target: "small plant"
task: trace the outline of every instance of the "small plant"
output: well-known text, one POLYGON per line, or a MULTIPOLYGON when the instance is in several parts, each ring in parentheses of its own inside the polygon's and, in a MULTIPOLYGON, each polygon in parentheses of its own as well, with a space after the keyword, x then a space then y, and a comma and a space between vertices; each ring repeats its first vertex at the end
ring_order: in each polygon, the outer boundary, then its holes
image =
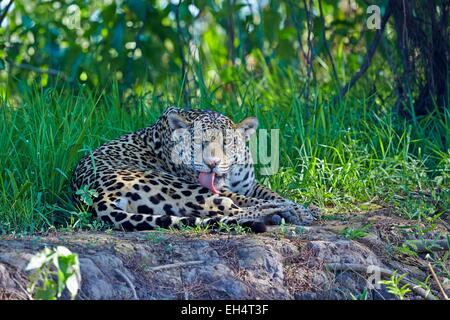
MULTIPOLYGON (((437 254, 436 252, 430 253, 428 253, 425 257, 425 259, 429 261, 434 268, 441 274, 444 279, 443 282, 444 285, 448 285, 449 282, 450 284, 450 268, 448 268, 448 266, 450 259, 450 250, 446 250, 443 254, 437 254)), ((450 248, 450 237, 448 234, 446 238, 448 248, 450 248)))
POLYGON ((163 241, 163 237, 161 236, 161 232, 157 231, 150 231, 152 232, 148 232, 146 236, 146 239, 154 244, 159 244, 163 241))
POLYGON ((239 224, 227 224, 223 222, 218 222, 218 232, 231 233, 240 235, 241 234, 245 234, 251 232, 251 229, 247 227, 245 227, 239 224))
POLYGON ((293 232, 297 235, 300 235, 305 233, 305 228, 301 226, 296 226, 293 232))
POLYGON ((356 296, 352 294, 351 295, 353 300, 367 300, 368 298, 368 293, 367 288, 364 288, 364 290, 356 295, 356 296))
POLYGON ((431 284, 430 284, 432 277, 432 275, 428 275, 423 281, 417 280, 419 279, 414 279, 415 284, 419 287, 425 290, 427 297, 430 293, 431 295, 431 284))
POLYGON ((414 257, 418 257, 418 256, 417 252, 412 249, 411 248, 411 247, 405 244, 402 244, 402 246, 395 246, 393 247, 394 251, 398 253, 398 254, 402 254, 408 256, 414 257))
POLYGON ((388 292, 394 295, 400 299, 400 300, 404 300, 406 294, 410 292, 409 285, 405 283, 403 286, 400 286, 403 278, 407 275, 405 274, 399 275, 398 276, 396 271, 394 271, 389 280, 382 280, 378 283, 386 285, 388 292))
POLYGON ((191 232, 197 235, 200 235, 207 234, 211 231, 209 225, 203 225, 197 224, 193 226, 189 226, 181 223, 177 227, 177 229, 171 227, 170 229, 179 231, 178 230, 186 232, 191 232))
POLYGON ((367 225, 362 228, 356 228, 346 227, 339 233, 347 239, 352 240, 361 238, 366 237, 369 226, 367 225))
POLYGON ((99 196, 97 191, 93 189, 89 189, 89 186, 87 185, 83 185, 81 188, 76 191, 76 195, 78 195, 83 203, 89 206, 92 206, 93 204, 93 199, 99 196))
POLYGON ((68 230, 73 230, 86 229, 96 231, 105 230, 108 225, 104 222, 93 218, 91 212, 81 210, 77 212, 75 211, 70 211, 70 217, 69 221, 68 230))
POLYGON ((283 235, 287 235, 289 232, 288 227, 286 223, 284 218, 281 219, 280 228, 279 226, 280 230, 280 231, 283 235))
POLYGON ((74 229, 82 229, 88 226, 92 218, 92 214, 86 211, 82 211, 78 212, 72 212, 72 216, 76 219, 72 225, 70 226, 74 229))
POLYGON ((53 249, 46 248, 32 257, 26 268, 27 271, 33 270, 29 278, 29 283, 28 290, 34 299, 43 300, 55 300, 60 297, 66 287, 69 292, 71 299, 75 298, 80 287, 81 279, 80 269, 78 255, 72 252, 64 246, 59 246, 53 249))
MULTIPOLYGON (((105 230, 107 225, 106 223, 100 220, 95 220, 97 219, 93 220, 91 224, 88 224, 88 225, 91 229, 96 231, 105 230)), ((113 230, 109 228, 111 231, 113 230)))

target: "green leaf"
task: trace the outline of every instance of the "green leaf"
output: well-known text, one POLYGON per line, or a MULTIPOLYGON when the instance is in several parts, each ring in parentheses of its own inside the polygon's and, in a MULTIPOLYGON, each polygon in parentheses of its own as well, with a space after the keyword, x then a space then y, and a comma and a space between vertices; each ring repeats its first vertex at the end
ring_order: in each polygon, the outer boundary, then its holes
POLYGON ((41 267, 47 262, 47 257, 44 255, 40 254, 32 257, 26 267, 25 270, 32 270, 37 269, 41 267))
POLYGON ((29 17, 24 15, 22 15, 22 26, 26 28, 24 29, 29 29, 33 27, 35 24, 33 20, 29 17))
POLYGON ((74 299, 80 287, 80 283, 79 279, 76 274, 73 274, 66 279, 66 284, 67 288, 70 293, 71 297, 71 299, 74 299))
POLYGON ((57 289, 57 285, 56 284, 53 280, 47 279, 42 287, 37 288, 35 293, 34 298, 38 300, 56 300, 57 289))

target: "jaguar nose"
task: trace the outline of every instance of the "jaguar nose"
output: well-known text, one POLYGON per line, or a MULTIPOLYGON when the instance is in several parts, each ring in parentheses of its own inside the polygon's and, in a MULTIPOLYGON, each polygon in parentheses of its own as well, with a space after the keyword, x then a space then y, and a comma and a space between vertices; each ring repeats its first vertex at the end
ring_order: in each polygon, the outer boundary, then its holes
POLYGON ((208 159, 210 160, 205 160, 205 164, 211 169, 213 169, 219 165, 221 161, 220 159, 208 159))

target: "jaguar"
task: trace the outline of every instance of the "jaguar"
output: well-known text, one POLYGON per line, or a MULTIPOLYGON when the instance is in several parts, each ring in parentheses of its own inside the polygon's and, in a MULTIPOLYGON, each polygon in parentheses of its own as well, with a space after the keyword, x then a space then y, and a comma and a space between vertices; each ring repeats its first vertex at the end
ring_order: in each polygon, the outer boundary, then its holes
POLYGON ((77 191, 86 186, 96 191, 90 210, 96 218, 118 229, 127 231, 186 226, 216 226, 222 223, 230 225, 237 224, 247 227, 256 233, 267 231, 266 225, 277 224, 284 218, 286 222, 301 225, 309 225, 315 218, 313 212, 303 206, 283 197, 257 182, 251 153, 247 143, 252 135, 257 131, 258 121, 256 117, 249 117, 237 123, 224 115, 214 111, 168 107, 154 124, 132 133, 127 134, 106 143, 85 155, 74 169, 72 177, 72 188, 77 191))

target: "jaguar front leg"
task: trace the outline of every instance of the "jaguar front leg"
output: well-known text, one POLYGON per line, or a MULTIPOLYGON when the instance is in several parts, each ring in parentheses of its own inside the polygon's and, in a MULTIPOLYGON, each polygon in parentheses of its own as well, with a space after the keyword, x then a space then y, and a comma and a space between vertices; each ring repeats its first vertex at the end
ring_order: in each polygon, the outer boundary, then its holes
POLYGON ((223 192, 218 196, 216 196, 207 200, 206 204, 209 209, 215 208, 215 210, 220 210, 220 215, 224 216, 218 221, 228 224, 236 223, 250 228, 255 232, 262 232, 266 230, 265 225, 270 224, 267 219, 275 215, 281 215, 290 210, 290 207, 280 203, 275 202, 249 198, 230 192, 223 192))
MULTIPOLYGON (((245 196, 239 195, 231 195, 232 199, 234 197, 241 198, 239 201, 246 203, 258 203, 258 201, 269 201, 278 205, 287 207, 290 209, 278 214, 282 218, 284 218, 286 222, 298 225, 308 225, 317 219, 311 210, 291 200, 284 198, 275 192, 265 187, 258 183, 254 183, 252 187, 245 191, 245 196), (243 196, 246 199, 242 199, 243 196)), ((277 224, 281 219, 274 216, 267 221, 277 224)))

